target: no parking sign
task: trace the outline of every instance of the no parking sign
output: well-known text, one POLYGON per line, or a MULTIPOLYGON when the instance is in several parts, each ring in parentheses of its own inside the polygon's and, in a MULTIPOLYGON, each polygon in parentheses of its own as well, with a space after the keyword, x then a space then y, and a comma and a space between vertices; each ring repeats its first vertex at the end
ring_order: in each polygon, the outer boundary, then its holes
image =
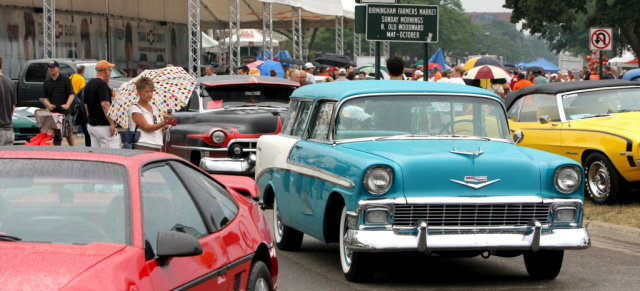
POLYGON ((612 28, 590 28, 590 49, 604 51, 604 50, 611 51, 612 49, 612 28))

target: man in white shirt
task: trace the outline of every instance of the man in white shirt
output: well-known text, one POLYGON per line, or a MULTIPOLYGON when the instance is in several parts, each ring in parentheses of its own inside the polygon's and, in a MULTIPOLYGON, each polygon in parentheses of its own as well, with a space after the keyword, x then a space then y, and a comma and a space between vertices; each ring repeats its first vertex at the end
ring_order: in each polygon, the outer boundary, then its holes
POLYGON ((315 66, 311 63, 309 62, 305 64, 304 69, 306 72, 306 84, 314 84, 316 83, 314 74, 315 66))

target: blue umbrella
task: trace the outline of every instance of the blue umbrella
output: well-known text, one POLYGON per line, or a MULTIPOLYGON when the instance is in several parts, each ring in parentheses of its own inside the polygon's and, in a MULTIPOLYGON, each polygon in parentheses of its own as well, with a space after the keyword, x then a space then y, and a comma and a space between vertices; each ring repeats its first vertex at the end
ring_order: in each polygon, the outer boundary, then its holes
POLYGON ((270 76, 270 70, 274 70, 277 74, 278 77, 283 78, 285 74, 283 69, 282 68, 282 64, 279 62, 271 60, 266 60, 261 65, 257 67, 260 71, 260 75, 265 76, 270 76))
POLYGON ((262 50, 261 50, 257 56, 257 59, 260 60, 266 60, 271 58, 271 54, 268 50, 264 49, 262 50))

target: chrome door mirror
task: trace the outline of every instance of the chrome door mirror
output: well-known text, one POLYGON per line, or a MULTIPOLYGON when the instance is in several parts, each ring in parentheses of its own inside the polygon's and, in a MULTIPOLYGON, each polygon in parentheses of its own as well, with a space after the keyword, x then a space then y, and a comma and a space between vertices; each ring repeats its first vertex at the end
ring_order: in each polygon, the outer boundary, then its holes
POLYGON ((524 133, 520 130, 516 130, 513 135, 513 140, 515 144, 517 144, 521 143, 524 138, 524 133))
POLYGON ((552 119, 550 115, 544 115, 542 116, 541 116, 539 120, 541 124, 544 124, 549 123, 553 120, 552 119))

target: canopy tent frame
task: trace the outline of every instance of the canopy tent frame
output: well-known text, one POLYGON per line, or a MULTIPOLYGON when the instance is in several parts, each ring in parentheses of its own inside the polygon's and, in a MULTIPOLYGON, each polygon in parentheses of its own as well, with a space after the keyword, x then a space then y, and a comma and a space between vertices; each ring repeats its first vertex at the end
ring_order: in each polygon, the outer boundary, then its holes
POLYGON ((188 16, 189 50, 189 74, 196 78, 201 76, 200 65, 201 43, 200 20, 200 0, 188 0, 188 16))
POLYGON ((48 59, 55 57, 55 0, 43 0, 43 15, 44 53, 44 57, 48 59))
MULTIPOLYGON (((269 56, 273 57, 273 29, 286 28, 281 18, 276 24, 273 17, 273 4, 281 8, 289 5, 292 9, 292 28, 294 32, 294 57, 305 59, 307 54, 304 41, 303 26, 311 28, 320 27, 331 27, 333 22, 338 25, 339 35, 336 36, 336 51, 344 55, 344 26, 347 21, 345 15, 346 11, 325 11, 301 1, 295 4, 286 1, 272 0, 242 0, 253 13, 258 22, 250 20, 242 27, 259 29, 260 21, 265 37, 263 41, 263 49, 267 50, 269 56), (305 19, 302 14, 302 9, 310 9, 309 12, 324 16, 318 19, 313 18, 305 19), (257 2, 262 3, 262 11, 256 11, 251 2, 257 2), (330 15, 336 16, 333 21, 325 18, 330 15)), ((146 14, 137 12, 137 7, 143 4, 127 4, 123 7, 121 0, 106 0, 106 10, 102 12, 90 3, 79 7, 67 5, 56 11, 56 0, 42 0, 43 14, 43 32, 44 36, 43 47, 45 58, 55 57, 56 42, 55 35, 56 31, 55 14, 61 12, 76 15, 89 15, 105 17, 108 27, 110 18, 152 23, 164 23, 185 24, 174 14, 166 13, 146 14), (118 8, 114 14, 109 13, 111 7, 118 8), (128 9, 136 12, 127 14, 128 7, 132 7, 136 10, 128 9)), ((187 0, 187 26, 189 33, 189 73, 195 76, 199 76, 201 44, 201 30, 208 28, 223 29, 227 20, 222 20, 219 13, 214 12, 215 8, 206 0, 187 0), (201 12, 206 14, 207 20, 202 19, 201 12)), ((229 14, 228 25, 230 33, 236 32, 236 40, 239 40, 239 34, 241 18, 239 0, 229 0, 229 14)), ((231 74, 235 73, 234 68, 240 65, 240 56, 239 41, 229 46, 229 63, 231 74)), ((8 7, 39 7, 33 2, 27 1, 9 0, 9 4, 0 5, 8 7)), ((106 58, 111 58, 111 48, 107 39, 106 58)), ((170 0, 164 0, 168 7, 175 7, 175 3, 170 0)), ((359 41, 355 46, 358 56, 361 52, 361 45, 359 41)), ((353 26, 354 20, 351 14, 348 24, 353 26)), ((107 26, 107 34, 111 33, 107 26)))
POLYGON ((353 49, 354 58, 362 55, 361 48, 361 35, 355 32, 355 29, 354 32, 354 51, 353 49))
POLYGON ((262 20, 263 26, 263 47, 262 45, 263 55, 263 60, 269 59, 273 59, 273 35, 272 4, 270 3, 263 2, 263 16, 262 20), (264 34, 266 30, 268 33, 268 42, 266 38, 264 34), (267 51, 268 54, 263 52, 267 51))
POLYGON ((335 34, 336 48, 335 52, 339 55, 343 55, 344 53, 344 45, 343 41, 344 37, 344 17, 342 16, 336 16, 335 21, 336 21, 335 28, 336 26, 335 34))

